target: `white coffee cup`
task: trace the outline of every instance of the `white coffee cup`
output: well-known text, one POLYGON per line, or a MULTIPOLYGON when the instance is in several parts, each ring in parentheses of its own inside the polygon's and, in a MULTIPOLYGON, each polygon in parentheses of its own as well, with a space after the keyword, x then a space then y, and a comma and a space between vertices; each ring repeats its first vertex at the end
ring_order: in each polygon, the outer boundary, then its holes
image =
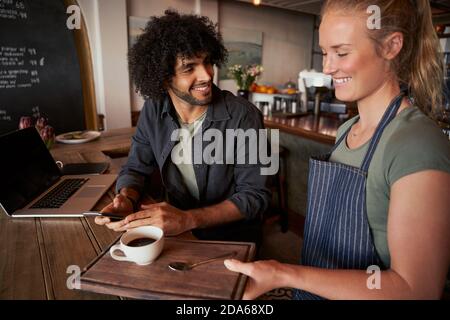
POLYGON ((164 242, 164 237, 163 230, 154 226, 141 226, 124 233, 120 239, 120 243, 115 245, 110 248, 110 254, 113 259, 120 261, 127 261, 134 262, 139 265, 147 265, 152 263, 160 254, 163 248, 164 242), (138 246, 131 245, 129 244, 138 241, 137 239, 142 239, 144 238, 149 238, 154 240, 154 242, 138 246), (119 256, 115 254, 116 249, 123 252, 124 256, 119 256))

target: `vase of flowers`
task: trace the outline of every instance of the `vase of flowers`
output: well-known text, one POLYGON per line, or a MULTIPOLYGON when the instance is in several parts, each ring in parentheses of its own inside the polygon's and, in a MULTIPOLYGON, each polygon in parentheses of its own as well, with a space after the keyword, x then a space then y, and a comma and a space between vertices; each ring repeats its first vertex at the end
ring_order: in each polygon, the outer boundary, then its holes
POLYGON ((27 116, 20 117, 19 125, 19 129, 23 129, 34 126, 39 133, 47 148, 49 149, 53 146, 55 139, 55 134, 54 130, 52 126, 48 125, 48 119, 43 117, 39 117, 35 119, 31 117, 27 116))
POLYGON ((263 66, 254 64, 256 65, 249 65, 245 66, 239 65, 235 65, 229 68, 229 74, 236 82, 238 89, 238 96, 242 96, 246 99, 248 99, 249 90, 251 86, 256 80, 259 75, 263 72, 263 66))

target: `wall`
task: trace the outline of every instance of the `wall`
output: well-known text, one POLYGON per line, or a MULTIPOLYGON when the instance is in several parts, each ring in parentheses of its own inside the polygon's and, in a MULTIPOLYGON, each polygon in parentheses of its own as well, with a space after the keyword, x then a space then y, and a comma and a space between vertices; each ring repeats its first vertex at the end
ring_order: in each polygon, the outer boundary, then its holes
MULTIPOLYGON (((256 7, 250 4, 232 1, 219 1, 219 22, 220 28, 236 28, 263 32, 263 44, 262 63, 265 70, 259 82, 264 83, 278 85, 284 84, 290 79, 295 82, 297 82, 299 72, 304 69, 309 69, 311 62, 312 39, 314 22, 314 16, 286 10, 262 6, 256 7)), ((236 87, 233 80, 227 80, 225 81, 220 81, 220 87, 236 93, 236 87)))
POLYGON ((195 0, 160 0, 156 1, 142 0, 127 0, 127 9, 130 16, 144 17, 157 16, 162 15, 167 8, 174 8, 180 12, 187 13, 193 13, 195 8, 196 2, 195 0))
POLYGON ((95 96, 97 109, 97 113, 101 113, 104 114, 104 102, 102 101, 103 97, 103 89, 99 88, 99 84, 103 84, 100 65, 101 57, 99 54, 99 42, 97 33, 98 29, 96 23, 95 23, 98 19, 98 10, 97 1, 89 0, 77 0, 81 10, 88 32, 89 43, 92 57, 93 73, 94 82, 95 88, 95 96))
POLYGON ((78 0, 81 9, 87 26, 90 42, 92 54, 97 105, 97 112, 105 115, 105 129, 111 129, 127 127, 131 126, 130 101, 130 94, 127 60, 128 40, 127 21, 126 0, 78 0))
MULTIPOLYGON (((136 93, 129 81, 127 62, 128 40, 128 16, 145 17, 163 14, 164 10, 170 7, 185 13, 199 13, 207 16, 222 27, 263 31, 263 54, 262 61, 265 71, 260 81, 276 84, 283 84, 290 79, 297 81, 299 71, 310 67, 313 25, 313 16, 285 10, 261 6, 256 8, 252 4, 221 0, 163 0, 159 1, 139 0, 78 0, 87 25, 93 58, 94 75, 97 105, 98 113, 104 114, 106 129, 110 129, 131 126, 130 111, 139 111, 143 104, 142 98, 136 93)), ((237 91, 233 80, 219 82, 220 87, 233 92, 237 91)))

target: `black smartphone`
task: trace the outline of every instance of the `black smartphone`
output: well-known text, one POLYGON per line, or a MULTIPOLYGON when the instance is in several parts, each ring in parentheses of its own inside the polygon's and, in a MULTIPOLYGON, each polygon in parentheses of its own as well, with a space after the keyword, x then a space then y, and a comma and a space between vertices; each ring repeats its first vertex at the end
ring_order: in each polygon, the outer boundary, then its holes
POLYGON ((86 216, 101 216, 110 218, 111 221, 119 221, 124 219, 126 217, 124 216, 119 214, 102 212, 92 211, 88 211, 90 212, 84 212, 83 215, 86 216))

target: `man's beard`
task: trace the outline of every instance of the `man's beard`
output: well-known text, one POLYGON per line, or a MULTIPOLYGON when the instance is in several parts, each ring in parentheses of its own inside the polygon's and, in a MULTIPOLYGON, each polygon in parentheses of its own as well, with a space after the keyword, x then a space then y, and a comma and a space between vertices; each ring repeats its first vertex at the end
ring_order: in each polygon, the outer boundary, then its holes
MULTIPOLYGON (((197 99, 192 95, 188 92, 184 92, 179 90, 173 86, 169 86, 177 97, 191 105, 196 106, 204 106, 209 105, 212 99, 212 91, 210 92, 209 96, 202 100, 197 99)), ((212 86, 211 89, 212 90, 212 86)))

